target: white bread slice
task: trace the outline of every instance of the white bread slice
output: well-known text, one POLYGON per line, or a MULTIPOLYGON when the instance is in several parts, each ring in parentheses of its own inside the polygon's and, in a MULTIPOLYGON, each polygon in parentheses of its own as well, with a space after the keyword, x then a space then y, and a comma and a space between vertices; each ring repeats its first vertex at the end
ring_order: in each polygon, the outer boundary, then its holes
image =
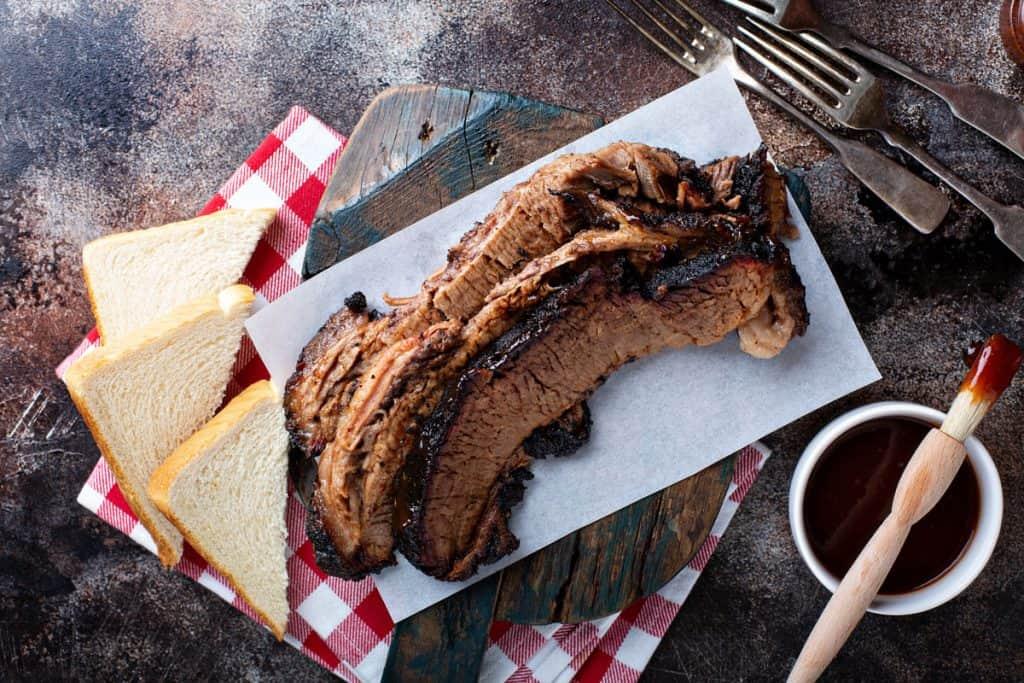
POLYGON ((242 334, 243 323, 255 297, 250 287, 236 284, 217 293, 188 303, 113 343, 99 347, 73 364, 64 377, 69 392, 112 470, 125 497, 155 541, 161 561, 169 567, 180 559, 183 539, 175 527, 159 513, 145 493, 151 473, 217 410, 222 400, 242 334))
POLYGON ((287 531, 286 526, 288 438, 282 404, 270 382, 261 381, 251 385, 180 446, 154 473, 147 491, 159 510, 176 525, 189 543, 230 582, 237 592, 260 616, 279 640, 283 639, 288 617, 287 531))
POLYGON ((102 343, 110 343, 181 305, 200 297, 216 293, 237 282, 250 258, 260 237, 276 215, 276 209, 226 209, 206 216, 152 228, 107 236, 88 243, 83 250, 83 274, 102 343))

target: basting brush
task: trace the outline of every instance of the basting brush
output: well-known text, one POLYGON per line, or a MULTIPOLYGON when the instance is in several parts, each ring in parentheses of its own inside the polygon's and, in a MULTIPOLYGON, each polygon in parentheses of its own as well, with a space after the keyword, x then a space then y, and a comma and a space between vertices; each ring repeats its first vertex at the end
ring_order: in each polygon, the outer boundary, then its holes
POLYGON ((971 366, 941 426, 930 430, 909 461, 898 483, 891 511, 853 563, 829 601, 802 649, 788 678, 790 682, 813 681, 822 673, 844 644, 877 594, 900 552, 912 526, 927 514, 943 496, 962 464, 966 453, 963 443, 973 432, 995 402, 1008 386, 1021 363, 1022 351, 1003 335, 994 335, 971 358, 971 366))

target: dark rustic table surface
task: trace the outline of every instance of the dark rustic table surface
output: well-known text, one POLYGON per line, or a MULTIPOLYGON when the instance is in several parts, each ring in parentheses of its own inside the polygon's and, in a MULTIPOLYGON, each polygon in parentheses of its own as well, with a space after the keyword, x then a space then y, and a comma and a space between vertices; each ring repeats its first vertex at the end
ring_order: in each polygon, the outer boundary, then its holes
MULTIPOLYGON (((137 3, 0 1, 0 398, 0 678, 328 680, 328 674, 199 586, 163 569, 147 552, 73 503, 99 452, 51 370, 92 325, 79 271, 81 246, 102 234, 189 217, 293 104, 301 104, 343 132, 351 128, 369 99, 390 83, 427 82, 505 90, 615 118, 692 79, 633 35, 600 1, 371 2, 147 0, 137 3)), ((884 379, 766 438, 776 451, 646 671, 648 680, 773 679, 787 670, 828 595, 801 563, 789 534, 786 509, 790 473, 802 448, 819 427, 844 410, 870 401, 899 398, 944 408, 963 369, 958 355, 969 341, 999 330, 1024 340, 1024 266, 1003 249, 980 214, 957 197, 945 225, 929 238, 914 233, 846 174, 823 144, 755 98, 747 99, 777 161, 802 173, 813 197, 812 226, 884 379)), ((979 430, 999 466, 1007 501, 1001 541, 984 574, 959 598, 924 615, 900 618, 867 616, 827 676, 837 680, 1014 679, 1024 669, 1024 392, 1021 381, 979 430)), ((998 2, 838 0, 821 4, 826 15, 856 28, 863 38, 939 76, 977 82, 1024 100, 1024 73, 1007 60, 997 36, 998 2)), ((887 77, 895 117, 919 142, 983 190, 1006 202, 1024 202, 1024 163, 952 117, 936 98, 887 77)), ((707 0, 695 3, 726 27, 738 17, 707 0)))

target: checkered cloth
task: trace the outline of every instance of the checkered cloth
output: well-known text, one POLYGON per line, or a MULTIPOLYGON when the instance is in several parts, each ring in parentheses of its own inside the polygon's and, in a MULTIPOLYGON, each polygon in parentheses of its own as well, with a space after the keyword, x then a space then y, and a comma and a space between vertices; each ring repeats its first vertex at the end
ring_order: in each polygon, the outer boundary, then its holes
MULTIPOLYGON (((618 614, 584 624, 552 624, 542 627, 493 622, 482 668, 483 681, 557 681, 566 680, 630 682, 638 678, 701 572, 769 454, 759 443, 740 452, 730 490, 708 538, 690 564, 658 593, 639 600, 618 614)), ((260 241, 242 279, 256 291, 258 308, 298 285, 308 232, 321 196, 346 140, 300 107, 295 107, 222 187, 200 213, 205 214, 227 207, 279 207, 277 218, 260 241)), ((336 674, 349 681, 376 681, 381 678, 394 624, 371 577, 354 583, 325 575, 315 563, 312 547, 305 533, 305 509, 293 492, 287 504, 289 599, 291 609, 285 641, 336 674)), ((127 503, 105 461, 100 459, 79 495, 78 502, 154 554, 156 546, 127 503)), ((226 580, 187 545, 176 569, 206 587, 254 619, 259 619, 226 580)), ((244 338, 228 391, 230 397, 252 382, 268 376, 249 338, 244 338)), ((95 329, 56 370, 61 377, 72 362, 99 343, 95 329)))

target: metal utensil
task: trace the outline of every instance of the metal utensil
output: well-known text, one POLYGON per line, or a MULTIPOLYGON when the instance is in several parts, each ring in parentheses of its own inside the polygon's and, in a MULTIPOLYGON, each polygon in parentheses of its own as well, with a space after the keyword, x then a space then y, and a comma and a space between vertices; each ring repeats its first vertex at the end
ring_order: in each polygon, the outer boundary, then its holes
POLYGON ((853 35, 844 27, 833 24, 822 18, 809 0, 724 0, 724 2, 766 22, 794 31, 811 31, 823 37, 835 47, 848 49, 881 66, 934 93, 944 101, 956 117, 976 128, 1024 159, 1024 106, 1012 99, 979 85, 967 83, 950 83, 930 76, 865 43, 853 35))
POLYGON ((651 0, 663 13, 662 18, 636 0, 629 0, 654 26, 653 32, 641 24, 612 0, 604 0, 634 28, 674 61, 699 76, 725 65, 737 83, 765 98, 813 131, 831 147, 848 170, 883 201, 920 232, 929 233, 937 227, 949 209, 949 200, 942 192, 893 160, 862 143, 835 135, 784 100, 772 90, 744 70, 736 59, 732 41, 691 8, 679 0, 674 0, 673 10, 660 0, 651 0), (680 10, 689 16, 687 20, 680 16, 680 10))
POLYGON ((841 51, 832 48, 820 38, 810 33, 787 34, 748 16, 748 20, 758 31, 740 25, 739 31, 747 39, 735 38, 736 44, 745 52, 848 128, 878 131, 889 144, 904 150, 983 212, 992 221, 997 236, 1020 258, 1024 260, 1024 207, 1004 205, 990 198, 960 178, 926 151, 890 120, 884 104, 884 89, 867 69, 841 51))

